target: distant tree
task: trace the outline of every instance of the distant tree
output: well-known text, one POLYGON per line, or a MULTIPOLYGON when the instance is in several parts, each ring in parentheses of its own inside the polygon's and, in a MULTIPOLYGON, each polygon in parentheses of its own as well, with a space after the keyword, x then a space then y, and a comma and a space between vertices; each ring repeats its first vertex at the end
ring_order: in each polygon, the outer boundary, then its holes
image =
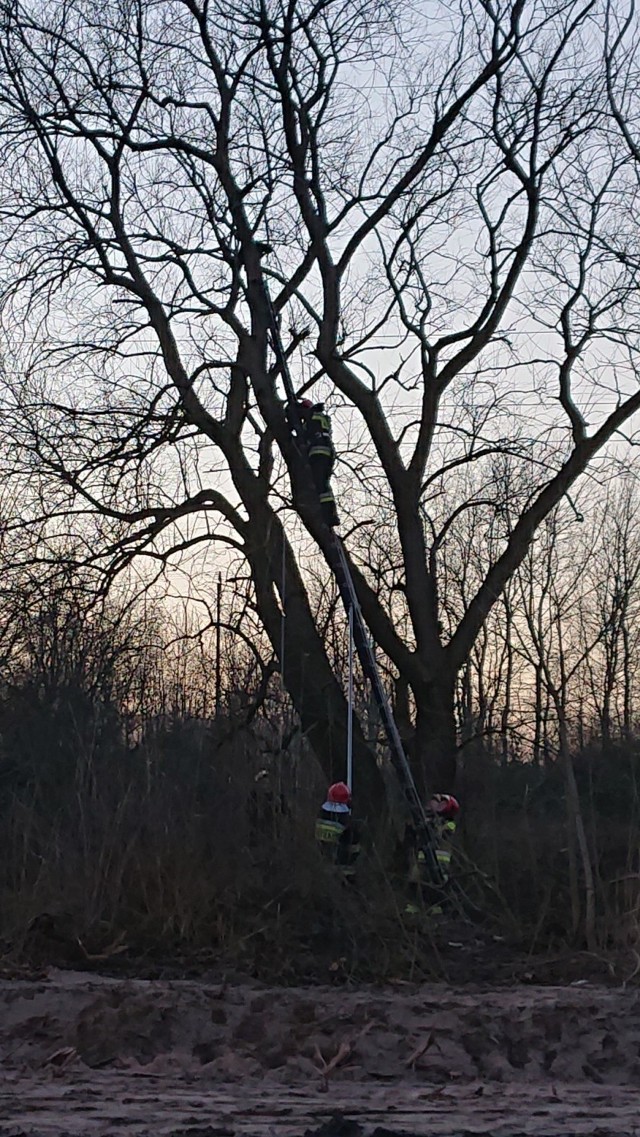
POLYGON ((579 677, 583 707, 588 717, 589 735, 607 744, 615 737, 630 738, 634 728, 634 706, 637 701, 638 607, 640 603, 640 528, 637 512, 637 489, 633 470, 621 470, 618 478, 601 493, 592 511, 592 525, 583 538, 589 553, 585 561, 577 618, 583 647, 590 645, 579 677))

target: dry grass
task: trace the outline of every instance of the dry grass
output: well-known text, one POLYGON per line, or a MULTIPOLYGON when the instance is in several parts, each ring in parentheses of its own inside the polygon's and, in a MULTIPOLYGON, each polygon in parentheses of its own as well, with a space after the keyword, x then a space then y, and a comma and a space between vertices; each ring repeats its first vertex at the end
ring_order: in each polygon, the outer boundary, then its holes
MULTIPOLYGON (((379 834, 367 833, 357 889, 345 887, 320 857, 312 839, 314 818, 323 787, 307 754, 300 776, 300 755, 270 754, 268 778, 254 779, 265 760, 258 733, 220 731, 200 723, 154 732, 150 742, 132 751, 121 746, 116 721, 107 728, 27 737, 22 754, 16 749, 0 764, 0 935, 9 949, 40 962, 92 963, 116 958, 207 960, 286 982, 308 979, 433 978, 446 973, 441 940, 429 924, 404 919, 405 884, 401 874, 390 870, 390 847, 379 834)), ((532 953, 569 943, 565 820, 550 774, 497 769, 466 806, 458 874, 474 905, 486 912, 491 932, 532 953), (502 803, 496 812, 496 786, 502 803)), ((618 819, 600 815, 592 795, 592 842, 600 873, 599 932, 602 947, 639 947, 639 891, 635 847, 618 819)))

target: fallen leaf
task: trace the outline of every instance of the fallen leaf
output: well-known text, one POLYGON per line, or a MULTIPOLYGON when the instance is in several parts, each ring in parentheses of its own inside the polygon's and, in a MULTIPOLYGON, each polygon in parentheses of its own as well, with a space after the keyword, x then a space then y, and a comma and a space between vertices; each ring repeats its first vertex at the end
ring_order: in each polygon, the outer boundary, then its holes
POLYGON ((422 1057, 431 1046, 434 1039, 433 1033, 431 1030, 424 1041, 422 1041, 414 1050, 404 1063, 407 1068, 413 1068, 420 1057, 422 1057))
POLYGON ((93 962, 103 962, 108 960, 114 956, 122 953, 128 951, 128 946, 125 942, 125 933, 121 932, 114 941, 99 953, 89 953, 79 937, 76 941, 87 960, 93 962))
POLYGON ((78 1057, 78 1051, 73 1047, 69 1046, 60 1048, 46 1058, 43 1063, 44 1066, 53 1066, 59 1068, 64 1068, 78 1057))
POLYGON ((349 1057, 351 1056, 357 1042, 371 1030, 374 1024, 372 1019, 364 1025, 364 1027, 353 1036, 341 1042, 337 1051, 331 1059, 327 1061, 322 1054, 317 1043, 314 1049, 314 1056, 317 1060, 316 1069, 321 1075, 324 1081, 326 1082, 330 1074, 349 1057))
POLYGON ((425 1093, 421 1094, 420 1097, 430 1101, 437 1100, 445 1094, 447 1087, 443 1085, 432 1091, 425 1093))

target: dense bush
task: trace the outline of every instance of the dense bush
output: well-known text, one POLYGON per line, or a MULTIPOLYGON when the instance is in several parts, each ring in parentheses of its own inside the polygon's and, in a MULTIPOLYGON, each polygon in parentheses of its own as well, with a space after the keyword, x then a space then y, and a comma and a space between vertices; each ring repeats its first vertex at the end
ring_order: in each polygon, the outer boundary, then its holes
MULTIPOLYGON (((403 922, 404 881, 392 871, 389 839, 368 819, 358 890, 346 890, 316 852, 312 824, 324 787, 312 757, 300 739, 285 752, 274 748, 259 719, 248 726, 225 714, 209 722, 192 718, 151 719, 137 744, 127 745, 118 709, 72 685, 46 691, 27 681, 5 691, 0 708, 0 837, 3 853, 0 881, 0 934, 15 947, 77 962, 115 942, 127 943, 129 954, 152 957, 202 953, 282 977, 316 974, 312 960, 357 959, 367 975, 417 966, 411 931, 403 922)), ((457 875, 467 896, 486 913, 493 927, 535 950, 569 941, 567 886, 566 823, 561 780, 556 769, 516 764, 498 765, 479 754, 466 773, 457 875)), ((637 866, 629 834, 637 832, 638 748, 627 746, 575 756, 599 881, 600 934, 604 945, 635 935, 636 889, 628 883, 637 866)), ((428 968, 428 939, 421 944, 423 970, 428 968)))
MULTIPOLYGON (((257 699, 255 675, 234 660, 234 687, 228 683, 217 714, 205 714, 207 673, 162 649, 157 624, 88 612, 71 602, 54 604, 23 621, 0 691, 0 935, 10 951, 46 961, 79 962, 127 944, 127 958, 206 957, 280 978, 326 976, 328 967, 353 968, 362 976, 438 974, 438 955, 431 950, 437 929, 426 920, 417 927, 405 919, 406 882, 394 854, 397 834, 374 817, 364 818, 364 852, 358 866, 358 888, 346 889, 314 847, 314 818, 326 788, 319 767, 272 685, 257 699)), ((473 928, 484 915, 488 931, 531 951, 582 941, 571 922, 568 822, 560 765, 497 760, 480 743, 465 749, 458 792, 463 803, 456 871, 473 928)), ((598 938, 603 948, 637 944, 640 745, 632 741, 584 748, 573 758, 597 885, 598 938)))

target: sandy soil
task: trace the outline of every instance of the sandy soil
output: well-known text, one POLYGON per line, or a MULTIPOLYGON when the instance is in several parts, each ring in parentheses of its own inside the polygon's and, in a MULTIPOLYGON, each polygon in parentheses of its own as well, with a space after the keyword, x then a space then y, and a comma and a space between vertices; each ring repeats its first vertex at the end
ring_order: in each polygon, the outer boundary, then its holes
POLYGON ((231 985, 202 981, 118 980, 56 970, 41 981, 16 980, 0 982, 0 1137, 125 1137, 249 1137, 367 1137, 484 1134, 506 1137, 522 1134, 601 1137, 640 1134, 640 992, 610 989, 587 985, 456 990, 442 986, 398 986, 391 989, 269 988, 256 983, 231 985))

